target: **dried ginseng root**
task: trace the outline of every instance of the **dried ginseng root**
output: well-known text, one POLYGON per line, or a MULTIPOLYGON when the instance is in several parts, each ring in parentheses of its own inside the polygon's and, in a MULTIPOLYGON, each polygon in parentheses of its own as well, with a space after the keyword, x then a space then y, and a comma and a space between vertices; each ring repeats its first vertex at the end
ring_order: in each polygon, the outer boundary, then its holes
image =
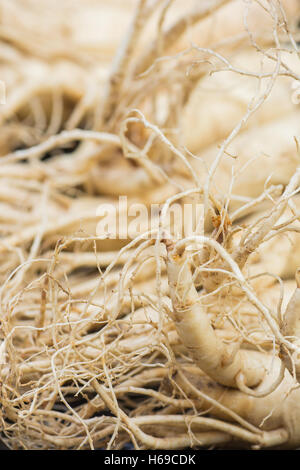
POLYGON ((300 448, 300 353, 299 156, 299 101, 300 75, 297 20, 300 15, 299 0, 211 0, 204 2, 173 0, 107 0, 65 1, 11 0, 2 5, 0 36, 0 78, 6 82, 7 102, 0 110, 0 440, 12 449, 123 449, 126 444, 136 449, 233 448, 300 448))

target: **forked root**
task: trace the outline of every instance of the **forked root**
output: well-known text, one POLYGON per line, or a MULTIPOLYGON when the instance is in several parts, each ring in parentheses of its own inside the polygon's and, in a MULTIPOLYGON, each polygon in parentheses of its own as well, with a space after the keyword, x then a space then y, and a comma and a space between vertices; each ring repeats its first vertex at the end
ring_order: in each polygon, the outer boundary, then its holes
POLYGON ((238 348, 231 348, 225 345, 216 335, 207 313, 195 288, 188 260, 184 258, 184 253, 179 253, 176 248, 171 249, 169 244, 167 268, 171 297, 174 311, 173 312, 177 330, 183 343, 200 369, 219 383, 231 387, 237 387, 237 378, 239 374, 243 374, 245 382, 249 387, 256 386, 263 380, 268 363, 266 355, 253 351, 243 351, 238 348))

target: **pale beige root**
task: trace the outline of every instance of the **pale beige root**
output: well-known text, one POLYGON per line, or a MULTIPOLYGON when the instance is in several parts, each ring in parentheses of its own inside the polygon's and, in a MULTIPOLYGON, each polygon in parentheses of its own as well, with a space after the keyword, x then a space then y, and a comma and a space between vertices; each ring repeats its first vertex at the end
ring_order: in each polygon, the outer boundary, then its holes
POLYGON ((213 13, 231 0, 215 0, 210 4, 205 4, 200 6, 178 20, 163 33, 163 37, 154 42, 143 55, 135 69, 135 74, 138 75, 146 71, 153 63, 157 57, 157 51, 161 44, 164 55, 172 48, 185 32, 189 26, 192 26, 199 21, 204 20, 213 13))
MULTIPOLYGON (((222 206, 218 216, 213 216, 215 230, 213 234, 213 238, 209 243, 215 248, 210 248, 204 244, 199 254, 198 267, 201 271, 201 282, 206 292, 212 292, 217 288, 223 289, 222 285, 229 281, 225 274, 229 266, 235 270, 243 269, 249 258, 269 236, 270 232, 276 236, 277 223, 290 205, 293 214, 291 221, 297 218, 296 211, 293 207, 292 197, 299 191, 299 169, 297 169, 282 194, 276 201, 272 201, 273 205, 272 209, 267 212, 265 216, 259 217, 254 224, 239 226, 233 226, 227 211, 222 206), (222 252, 223 262, 219 258, 219 254, 222 252), (222 248, 226 247, 226 253, 222 248), (199 268, 203 265, 204 269, 199 268)), ((288 230, 289 226, 288 222, 284 227, 288 230)), ((281 225, 278 225, 279 234, 281 225)))
POLYGON ((44 1, 39 5, 34 1, 30 1, 27 5, 19 1, 12 1, 2 6, 3 25, 1 32, 1 37, 10 41, 15 48, 45 60, 54 60, 59 57, 87 62, 89 57, 110 59, 126 30, 122 22, 116 27, 115 36, 110 28, 112 20, 120 13, 128 24, 132 15, 132 10, 135 4, 135 0, 129 0, 130 8, 125 8, 120 1, 111 1, 109 5, 104 1, 97 2, 89 0, 85 3, 89 8, 83 9, 80 1, 71 2, 67 0, 63 5, 58 1, 44 1), (101 28, 95 19, 101 12, 101 28), (73 48, 75 43, 77 47, 75 52, 73 48), (67 16, 68 24, 64 23, 67 16), (48 40, 53 34, 52 41, 48 40), (33 26, 36 30, 33 35, 33 26))
POLYGON ((151 190, 155 187, 155 182, 143 168, 133 168, 131 163, 121 158, 119 158, 118 164, 109 168, 94 167, 91 172, 91 183, 99 194, 114 195, 117 189, 119 194, 126 195, 132 195, 151 190), (122 172, 122 179, 120 182, 120 169, 122 172))
MULTIPOLYGON (((288 435, 286 442, 282 441, 283 447, 292 448, 299 438, 299 434, 297 430, 298 413, 296 404, 299 398, 299 389, 295 387, 295 383, 287 370, 284 379, 277 389, 267 396, 262 398, 250 397, 237 390, 223 387, 206 376, 194 367, 188 367, 179 372, 175 378, 175 380, 181 390, 184 390, 188 397, 199 398, 201 410, 208 409, 212 416, 229 421, 233 422, 239 419, 243 419, 247 422, 257 427, 257 432, 269 431, 279 429, 285 430, 282 434, 283 437, 288 435)), ((272 376, 267 378, 267 383, 274 379, 274 376, 279 373, 280 361, 277 357, 272 369, 272 376)), ((259 387, 268 387, 266 382, 259 387)))
MULTIPOLYGON (((294 138, 299 132, 299 113, 297 111, 282 118, 263 124, 260 128, 255 127, 239 134, 229 146, 216 172, 218 183, 217 189, 220 195, 227 194, 229 190, 235 195, 239 196, 256 197, 260 195, 266 184, 287 184, 297 168, 299 161, 297 147, 294 138)), ((202 170, 201 180, 205 181, 205 174, 202 161, 209 167, 213 163, 218 150, 216 145, 202 152, 200 162, 192 158, 191 163, 198 171, 202 170)), ((232 205, 235 209, 242 204, 237 201, 233 200, 232 205)))
MULTIPOLYGON (((177 448, 181 445, 183 445, 183 441, 179 438, 162 439, 150 437, 139 429, 136 425, 137 423, 147 425, 155 424, 160 422, 160 416, 139 418, 132 420, 123 412, 118 411, 115 404, 107 391, 104 387, 94 380, 92 384, 99 395, 113 413, 118 415, 119 417, 137 437, 142 443, 151 448, 163 448, 166 446, 169 448, 177 448)), ((288 433, 283 429, 279 429, 273 432, 256 435, 225 423, 219 422, 209 418, 199 418, 193 417, 189 424, 191 429, 201 428, 198 430, 212 429, 216 431, 226 431, 233 438, 243 438, 259 446, 278 445, 285 443, 288 437, 288 433)), ((187 423, 187 418, 182 419, 179 416, 165 416, 165 424, 173 425, 180 424, 185 427, 187 423)), ((203 441, 200 434, 193 434, 195 441, 199 441, 202 445, 206 445, 206 442, 217 444, 217 433, 213 442, 213 433, 211 436, 212 442, 207 441, 203 435, 203 441)), ((190 438, 190 445, 193 446, 193 439, 190 438)), ((222 442, 222 434, 219 441, 222 442)), ((223 439, 225 438, 223 433, 223 439)))
MULTIPOLYGON (((182 259, 185 244, 193 240, 205 243, 214 248, 226 261, 226 265, 216 263, 206 270, 213 272, 207 276, 215 286, 216 292, 220 292, 229 304, 232 293, 238 298, 239 294, 238 290, 230 289, 230 278, 238 280, 240 287, 245 293, 249 301, 262 313, 279 344, 286 348, 289 353, 298 354, 299 350, 297 345, 288 340, 280 331, 277 322, 280 322, 281 314, 278 310, 276 322, 273 314, 255 295, 244 279, 237 265, 243 266, 246 259, 253 250, 255 245, 259 245, 263 239, 263 233, 270 222, 274 223, 282 211, 279 204, 265 223, 264 227, 254 235, 243 255, 240 249, 236 250, 237 264, 233 261, 225 250, 216 242, 205 237, 196 236, 188 238, 173 248, 173 242, 167 242, 170 251, 168 261, 168 274, 174 311, 174 319, 180 335, 185 346, 190 349, 190 353, 193 358, 206 373, 221 383, 232 386, 236 386, 246 393, 257 395, 258 391, 253 393, 245 381, 258 380, 258 373, 263 374, 264 361, 268 358, 264 356, 259 359, 261 368, 255 363, 257 378, 251 377, 252 370, 249 364, 244 368, 243 353, 238 342, 229 349, 219 341, 213 329, 201 298, 203 294, 199 296, 194 286, 194 281, 187 260, 182 259), (228 267, 232 271, 231 275, 228 271, 228 267), (199 329, 195 329, 198 321, 199 329), (209 345, 213 345, 211 351, 209 345)), ((286 189, 285 196, 282 200, 281 207, 287 202, 286 196, 297 185, 298 173, 296 173, 286 189)), ((210 292, 211 287, 203 277, 203 282, 206 292, 210 292)), ((244 352, 247 359, 251 360, 251 354, 244 352)), ((274 384, 275 388, 282 379, 282 376, 274 384)), ((222 310, 222 302, 219 306, 222 310)))
MULTIPOLYGON (((288 304, 282 319, 281 324, 281 328, 282 334, 289 338, 292 343, 298 346, 300 345, 300 288, 299 269, 297 269, 296 274, 296 288, 288 304)), ((287 368, 291 374, 295 375, 299 383, 300 377, 300 368, 299 353, 297 350, 293 353, 289 351, 283 346, 281 349, 281 355, 285 363, 287 368)))
MULTIPOLYGON (((234 294, 228 289, 225 295, 222 295, 222 290, 215 294, 204 295, 206 294, 201 292, 201 301, 212 326, 217 337, 226 342, 229 348, 234 348, 233 343, 239 343, 241 348, 245 350, 258 350, 271 354, 275 352, 279 353, 280 346, 275 344, 272 332, 267 322, 258 313, 256 308, 251 302, 235 289, 233 287, 234 294)), ((274 317, 280 319, 295 289, 294 281, 290 280, 280 282, 279 278, 272 276, 269 272, 264 273, 260 272, 260 276, 246 278, 253 289, 258 300, 273 313, 274 317)))
MULTIPOLYGON (((204 21, 192 32, 187 36, 187 40, 191 39, 196 43, 205 47, 211 44, 228 44, 232 38, 240 38, 241 41, 247 37, 244 18, 246 17, 248 28, 259 43, 259 45, 268 44, 271 39, 273 25, 273 21, 269 14, 261 5, 267 6, 267 3, 251 2, 248 4, 246 10, 243 0, 234 0, 209 17, 204 21)), ((293 32, 297 31, 297 19, 300 13, 299 3, 295 0, 283 0, 282 3, 289 24, 293 32)), ((186 47, 188 42, 185 42, 186 47)))
MULTIPOLYGON (((214 75, 206 76, 200 80, 190 97, 184 111, 182 122, 183 141, 189 150, 194 153, 198 153, 206 147, 226 137, 242 117, 246 114, 249 103, 257 93, 258 81, 254 76, 240 75, 233 71, 226 71, 225 64, 204 51, 201 55, 201 49, 198 54, 200 59, 202 55, 215 64, 210 66, 214 75)), ((286 77, 278 77, 269 98, 255 114, 255 119, 250 119, 243 128, 261 127, 271 121, 273 122, 297 110, 298 106, 292 100, 292 87, 293 79, 286 77)), ((262 63, 256 52, 251 49, 247 51, 232 53, 229 63, 233 69, 245 71, 245 74, 260 70, 261 74, 270 73, 274 66, 272 60, 266 59, 262 63)), ((284 54, 284 59, 295 73, 299 72, 299 62, 296 54, 284 54)), ((237 143, 232 152, 228 150, 229 154, 243 156, 238 152, 242 147, 237 143)), ((262 78, 259 86, 264 88, 268 78, 262 78)), ((255 157, 254 152, 250 150, 251 156, 255 157)))
MULTIPOLYGON (((5 362, 1 371, 5 385, 8 375, 11 382, 4 386, 3 410, 5 418, 17 422, 20 430, 28 423, 32 425, 43 416, 48 418, 42 424, 42 438, 34 433, 23 433, 22 444, 35 447, 36 443, 44 447, 85 448, 89 446, 101 447, 109 444, 117 420, 120 415, 131 432, 131 440, 138 440, 138 445, 153 448, 176 448, 184 446, 213 445, 223 445, 233 439, 236 446, 243 445, 272 446, 286 442, 286 431, 277 428, 270 433, 258 433, 244 423, 237 422, 230 425, 224 419, 198 418, 192 416, 190 423, 182 413, 182 405, 187 411, 194 405, 184 397, 170 399, 170 394, 149 389, 149 383, 160 383, 162 375, 152 367, 155 362, 169 361, 172 350, 169 345, 175 345, 171 335, 166 341, 166 334, 172 326, 172 322, 164 316, 165 307, 159 311, 145 304, 137 312, 133 311, 115 322, 104 316, 100 306, 96 317, 85 316, 79 309, 76 316, 76 302, 60 303, 58 292, 62 287, 57 282, 53 285, 50 277, 48 288, 43 282, 41 286, 46 293, 47 310, 46 323, 36 327, 34 314, 25 323, 21 308, 19 316, 12 316, 11 332, 2 346, 5 362), (60 399, 65 406, 64 395, 78 393, 79 397, 88 395, 91 399, 88 407, 84 399, 79 406, 73 405, 63 413, 52 408, 60 399), (129 395, 133 394, 153 400, 150 404, 145 401, 139 408, 140 415, 135 411, 131 417, 122 410, 132 407, 129 395), (15 397, 10 391, 14 384, 15 372, 24 385, 22 396, 15 397), (107 421, 94 416, 95 411, 99 413, 108 408, 115 415, 107 421), (161 415, 154 411, 157 401, 164 404, 166 412, 161 415), (113 391, 118 399, 113 404, 107 398, 107 393, 111 397, 110 379, 113 381, 113 391), (105 400, 98 402, 92 392, 91 383, 105 400), (116 377, 105 378, 105 372, 116 366, 116 377), (101 390, 96 386, 94 373, 100 376, 101 390), (71 378, 75 371, 81 384, 74 384, 71 378), (175 406, 176 414, 168 412, 168 406, 175 406), (70 424, 70 428, 62 430, 66 419, 70 424), (24 346, 23 353, 16 349, 20 343, 24 346), (21 403, 25 412, 19 413, 18 407, 21 403), (43 329, 36 340, 37 328, 43 329), (10 338, 14 338, 14 350, 10 344, 10 338), (40 340, 46 349, 39 350, 40 340), (53 437, 53 429, 61 436, 53 437), (159 330, 162 314, 163 328, 159 330), (126 351, 126 362, 121 361, 126 351), (154 373, 151 378, 147 375, 150 371, 154 373), (75 347, 70 345, 70 336, 75 347), (168 428, 171 422, 173 431, 168 428), (162 337, 157 331, 164 332, 162 337), (101 384, 104 379, 106 387, 101 384), (52 322, 55 315, 55 326, 52 322), (49 301, 52 297, 54 304, 49 301), (13 369, 9 370, 10 363, 13 369), (74 433, 78 436, 75 440, 74 433)), ((31 308, 30 303, 34 285, 15 300, 31 308)), ((5 304, 9 305, 10 296, 5 293, 5 304)), ((168 367, 163 367, 164 375, 169 373, 168 367)), ((46 299, 40 291, 40 299, 46 299)), ((143 296, 142 288, 138 296, 143 296)), ((120 430, 120 438, 125 438, 120 430)), ((134 290, 138 289, 138 285, 134 285, 134 290)))
MULTIPOLYGON (((18 49, 47 60, 55 60, 57 56, 78 60, 86 63, 89 58, 101 60, 109 64, 125 34, 132 17, 132 13, 136 5, 136 0, 129 0, 125 3, 119 0, 112 0, 108 3, 104 0, 86 0, 84 9, 80 1, 65 1, 63 5, 58 1, 47 0, 37 7, 36 2, 32 0, 26 5, 21 2, 13 0, 2 5, 3 26, 1 31, 3 39, 8 39, 18 49), (68 24, 64 24, 67 16, 68 24), (74 43, 76 47, 76 54, 74 50, 74 43), (32 32, 35 27, 35 36, 32 32), (52 41, 47 40, 52 36, 52 41), (43 14, 46 9, 47 15, 43 14)), ((215 42, 227 37, 244 33, 243 15, 243 3, 239 0, 224 8, 213 18, 208 18, 201 28, 193 34, 193 40, 215 42)), ((250 27, 256 31, 265 31, 268 18, 261 9, 251 4, 249 19, 250 27), (261 15, 256 15, 258 10, 261 15)), ((183 6, 181 0, 176 0, 167 15, 168 23, 173 23, 180 16, 186 14, 187 8, 192 9, 195 5, 194 0, 188 0, 183 6)), ((283 0, 283 4, 289 19, 296 20, 299 7, 297 0, 283 0)), ((146 36, 141 44, 141 50, 150 44, 147 39, 157 25, 153 21, 146 31, 146 36)), ((187 36, 187 42, 191 34, 189 29, 187 36)), ((186 42, 181 45, 185 46, 186 42)))
MULTIPOLYGON (((136 0, 129 0, 125 2, 118 0, 112 0, 108 2, 104 0, 86 0, 84 7, 80 0, 71 1, 67 0, 62 4, 58 1, 46 0, 38 6, 34 0, 30 0, 27 5, 19 1, 12 0, 9 4, 4 4, 2 8, 3 16, 3 26, 1 32, 1 37, 8 40, 14 45, 15 49, 27 52, 40 59, 53 61, 58 57, 81 62, 85 65, 96 60, 101 61, 107 68, 111 63, 111 59, 116 52, 126 33, 136 6, 136 0), (34 26, 35 34, 31 33, 34 26), (53 34, 52 41, 48 40, 53 34), (20 17, 25 18, 21 22, 20 17), (64 22, 68 17, 68 23, 64 22)), ((152 23, 146 32, 151 35, 155 26, 155 22, 152 23)), ((175 11, 182 10, 180 4, 175 6, 175 11)), ((175 15, 171 10, 171 16, 175 15)))
MULTIPOLYGON (((47 102, 47 94, 49 102, 53 91, 58 90, 67 97, 75 101, 81 98, 88 83, 88 81, 82 69, 75 64, 59 61, 55 64, 46 64, 36 61, 27 59, 21 62, 26 71, 25 75, 22 69, 23 74, 20 78, 22 81, 22 86, 14 87, 8 87, 7 94, 7 105, 1 109, 0 117, 2 123, 11 118, 17 113, 26 114, 26 109, 30 108, 32 99, 39 97, 47 102)), ((49 115, 52 105, 48 105, 50 109, 46 111, 49 115)))
MULTIPOLYGON (((74 199, 66 197, 55 197, 55 193, 41 200, 42 187, 37 186, 38 192, 26 192, 18 190, 18 185, 13 191, 14 203, 9 196, 9 188, 5 189, 4 201, 8 199, 7 203, 2 202, 3 214, 0 218, 0 232, 2 236, 0 247, 0 253, 4 255, 21 246, 33 243, 38 233, 40 241, 40 255, 44 258, 44 253, 63 240, 67 242, 71 251, 76 250, 76 241, 82 240, 85 252, 96 248, 102 251, 117 250, 145 232, 152 232, 152 237, 157 232, 159 223, 159 205, 170 192, 164 192, 150 193, 145 201, 143 206, 137 202, 136 194, 131 198, 126 199, 84 196, 74 199), (19 197, 19 207, 14 207, 19 197), (135 222, 138 214, 139 222, 135 222), (25 209, 29 214, 24 215, 25 209)), ((186 220, 179 218, 171 225, 172 233, 184 233, 186 220)), ((94 267, 97 261, 94 256, 94 267)))
MULTIPOLYGON (((162 2, 154 0, 140 3, 157 9, 140 36, 138 27, 128 37, 115 69, 108 65, 120 34, 127 29, 136 2, 93 0, 64 2, 12 0, 3 6, 0 33, 0 52, 4 58, 3 77, 8 83, 8 104, 3 110, 0 168, 0 251, 1 255, 0 284, 1 327, 0 332, 1 436, 10 447, 18 449, 122 449, 127 442, 138 448, 180 449, 184 447, 299 447, 298 385, 278 357, 282 351, 291 356, 298 351, 296 339, 280 330, 280 321, 293 286, 274 275, 265 257, 252 278, 255 251, 290 231, 299 222, 293 194, 298 191, 298 175, 293 176, 297 149, 292 134, 298 134, 298 106, 286 101, 292 80, 297 78, 297 67, 284 49, 296 51, 285 22, 278 2, 248 2, 232 1, 210 15, 209 11, 226 2, 162 2), (218 74, 209 76, 216 66, 231 70, 230 82, 249 80, 249 86, 241 87, 242 108, 222 109, 229 122, 214 139, 201 137, 216 124, 208 100, 205 105, 209 121, 199 137, 205 151, 201 165, 185 148, 181 127, 190 93, 197 84, 218 83, 218 74), (102 226, 99 235, 99 206, 110 203, 117 216, 125 216, 118 195, 131 194, 128 203, 161 204, 156 213, 161 223, 147 239, 135 231, 130 238, 121 222, 114 241, 102 226), (167 261, 165 227, 167 210, 173 203, 204 202, 206 237, 192 236, 178 242, 178 256, 167 261), (259 151, 249 140, 262 144, 272 136, 270 164, 263 175, 261 159, 256 169, 261 173, 260 188, 254 188, 245 173, 237 174, 231 188, 231 146, 237 145, 237 168, 247 164, 259 151), (267 48, 247 72, 249 45, 267 48), (248 212, 260 210, 268 200, 270 205, 258 220, 240 220, 248 212), (218 146, 246 111, 245 118, 220 151, 218 146), (260 58, 267 65, 268 76, 260 81, 260 58), (147 72, 137 77, 136 70, 150 59, 147 72), (184 250, 191 251, 190 266, 180 257, 184 250), (276 171, 273 187, 267 183, 273 164, 276 171), (104 124, 95 132, 103 103, 104 124), (289 165, 282 166, 284 151, 288 152, 289 165), (251 115, 252 104, 257 103, 257 118, 251 115), (245 31, 245 17, 254 36, 245 31), (280 101, 279 114, 271 109, 280 101), (193 6, 204 10, 193 15, 193 6), (185 383, 184 374, 196 387, 185 383), (244 105, 254 94, 256 101, 244 105), (210 166, 208 179, 204 159, 210 166), (250 80, 257 84, 257 89, 250 87, 250 80), (202 252, 199 243, 206 243, 202 252)), ((296 2, 287 0, 287 19, 296 20, 296 2)), ((290 305, 292 330, 295 310, 290 305)), ((199 123, 190 123, 196 132, 199 123)))
MULTIPOLYGON (((74 172, 77 170, 76 176, 74 176, 74 184, 84 184, 88 191, 97 191, 101 193, 111 194, 114 190, 112 189, 116 182, 117 167, 123 165, 126 170, 128 176, 120 181, 124 182, 121 188, 124 194, 128 194, 132 193, 136 190, 138 192, 145 186, 151 189, 153 186, 153 179, 143 168, 131 169, 127 162, 123 164, 120 156, 115 158, 107 168, 103 168, 103 165, 98 168, 95 164, 90 175, 86 175, 85 170, 80 166, 74 165, 74 172), (132 182, 128 185, 128 180, 132 178, 132 182)), ((101 161, 103 152, 100 148, 98 152, 96 147, 91 153, 89 165, 94 164, 99 159, 101 161)), ((69 184, 72 179, 71 174, 69 178, 64 180, 69 184)), ((77 155, 81 154, 81 148, 77 155)), ((94 75, 95 71, 90 70, 94 75)), ((109 153, 106 149, 106 154, 109 155, 109 153)), ((119 114, 114 118, 119 118, 119 114)), ((68 172, 73 170, 68 168, 68 172)), ((72 123, 72 115, 70 118, 72 123)), ((61 166, 60 171, 63 171, 61 166)))
MULTIPOLYGON (((266 241, 258 248, 254 254, 250 256, 247 266, 249 276, 258 274, 265 271, 281 277, 283 279, 294 279, 295 273, 300 264, 299 238, 300 234, 300 228, 297 215, 299 208, 299 197, 295 196, 292 200, 291 208, 288 208, 279 219, 275 227, 266 238, 266 241)), ((241 221, 244 227, 254 227, 258 220, 267 217, 267 210, 261 212, 256 211, 253 215, 241 221)))
MULTIPOLYGON (((242 36, 247 37, 243 16, 245 9, 245 5, 242 0, 228 1, 230 2, 220 0, 197 8, 184 16, 163 31, 162 37, 153 42, 142 56, 135 70, 136 74, 140 74, 146 71, 158 57, 159 45, 161 46, 160 56, 164 57, 176 51, 175 45, 179 42, 178 46, 181 50, 190 47, 191 42, 207 47, 210 44, 215 44, 230 43, 230 39, 234 39, 242 36), (203 20, 196 27, 192 28, 199 20, 203 20), (183 35, 187 30, 187 35, 183 35)), ((253 2, 249 7, 247 18, 250 31, 258 36, 262 35, 265 41, 270 41, 273 23, 268 13, 262 8, 253 2)), ((286 14, 289 20, 300 13, 300 9, 296 0, 288 0, 283 3, 286 14)))
MULTIPOLYGON (((32 242, 39 231, 46 250, 52 247, 63 237, 85 238, 88 242, 94 240, 106 251, 113 247, 120 247, 129 241, 130 237, 134 238, 151 228, 151 223, 154 229, 158 226, 155 217, 150 221, 148 212, 142 211, 140 225, 133 224, 134 216, 128 217, 131 205, 135 203, 135 199, 122 200, 110 198, 95 198, 86 196, 74 200, 68 198, 64 201, 47 201, 47 213, 43 212, 43 206, 40 202, 40 207, 35 213, 28 215, 30 221, 19 212, 8 206, 6 211, 5 219, 8 224, 11 215, 11 227, 18 225, 19 233, 15 233, 2 239, 0 250, 3 254, 11 248, 32 242), (128 232, 125 227, 119 227, 117 220, 127 221, 128 232), (115 233, 110 233, 110 227, 115 228, 115 233), (105 216, 105 221, 102 226, 100 223, 105 216)), ((39 193, 33 198, 36 205, 39 193)))
POLYGON ((241 241, 239 245, 235 250, 233 254, 233 258, 241 268, 244 266, 250 254, 255 251, 265 238, 268 233, 272 230, 288 206, 290 200, 299 190, 299 186, 300 168, 298 167, 293 175, 290 179, 283 193, 266 218, 262 220, 258 223, 255 231, 248 238, 246 237, 241 241))
POLYGON ((199 365, 200 369, 220 383, 232 387, 237 387, 237 377, 240 372, 244 375, 246 381, 249 386, 256 386, 261 382, 265 374, 267 367, 266 357, 258 353, 231 349, 224 344, 217 337, 214 331, 207 314, 196 291, 188 262, 176 249, 169 250, 167 268, 171 295, 174 312, 173 312, 175 324, 182 341, 190 353, 194 361, 199 365))
MULTIPOLYGON (((37 442, 48 449, 50 445, 71 448, 107 445, 117 420, 120 415, 139 444, 147 447, 154 448, 207 445, 223 445, 234 438, 235 445, 275 446, 285 443, 287 438, 286 430, 281 426, 272 428, 272 433, 255 431, 237 417, 237 425, 228 425, 227 420, 222 417, 215 420, 210 417, 202 419, 192 416, 190 423, 182 413, 182 406, 188 408, 199 405, 188 402, 184 396, 171 400, 169 392, 149 390, 149 383, 160 383, 162 377, 159 371, 154 371, 153 364, 168 360, 168 344, 173 344, 172 338, 165 342, 166 333, 171 325, 165 316, 162 330, 164 340, 156 333, 163 310, 153 312, 151 307, 144 315, 142 310, 128 315, 114 323, 102 316, 100 311, 94 319, 80 315, 76 317, 76 303, 73 312, 68 310, 65 318, 65 307, 59 311, 55 305, 56 325, 48 321, 43 327, 43 335, 39 338, 48 346, 37 354, 36 329, 31 322, 26 325, 15 317, 17 328, 11 330, 15 345, 14 349, 10 349, 10 338, 6 339, 3 350, 6 363, 21 339, 26 346, 22 356, 15 355, 15 361, 19 361, 17 369, 14 369, 16 363, 10 359, 1 371, 4 378, 8 376, 8 364, 13 365, 13 371, 9 375, 12 381, 15 371, 24 386, 22 395, 14 398, 10 393, 10 385, 4 386, 3 414, 23 429, 26 422, 32 425, 43 416, 48 417, 42 425, 43 433, 39 439, 36 434, 23 433, 22 441, 26 446, 26 439, 31 440, 31 447, 37 442), (79 381, 84 385, 82 393, 92 398, 88 408, 84 399, 82 404, 63 413, 51 409, 60 396, 77 393, 80 389, 80 385, 73 383, 71 378, 76 369, 79 381), (153 399, 149 409, 146 402, 138 408, 143 415, 125 416, 123 409, 131 406, 128 393, 153 399), (115 416, 108 421, 93 417, 94 413, 103 411, 108 408, 115 416), (71 426, 63 431, 64 437, 53 437, 53 426, 58 434, 67 419, 71 426), (161 415, 154 411, 157 401, 164 404, 167 413, 161 415), (96 401, 90 388, 91 382, 105 402, 96 401), (116 366, 118 371, 115 377, 105 378, 105 372, 116 366), (53 341, 53 326, 58 336, 57 341, 60 349, 56 350, 53 341), (100 374, 101 390, 95 382, 94 373, 100 374), (20 414, 16 409, 21 402, 26 412, 20 414), (173 406, 177 411, 176 415, 167 410, 167 406, 173 406), (88 330, 81 327, 93 323, 93 330, 88 330), (143 363, 152 365, 143 372, 141 368, 143 363), (74 348, 69 344, 70 334, 76 344, 74 348), (127 354, 127 361, 121 361, 125 350, 127 354), (149 331, 153 331, 152 342, 150 335, 142 336, 149 331), (117 398, 113 405, 107 396, 117 398), (213 432, 209 438, 204 433, 208 431, 213 432), (151 378, 145 374, 151 371, 154 373, 151 378), (91 432, 92 442, 86 439, 91 432), (78 436, 74 441, 73 437, 75 432, 78 436), (161 353, 155 358, 155 351, 161 353), (101 383, 107 380, 105 388, 101 383), (168 427, 172 422, 172 432, 168 427), (83 377, 89 377, 82 383, 83 377), (110 389, 110 380, 114 382, 110 389), (104 374, 102 366, 104 357, 104 374), (126 378, 128 370, 131 374, 126 378), (32 385, 26 386, 30 380, 32 385), (192 437, 187 430, 192 431, 192 437), (89 371, 92 364, 94 369, 89 371), (222 436, 214 433, 221 432, 222 436)), ((277 367, 274 368, 271 383, 276 379, 277 367)), ((50 303, 48 312, 54 316, 53 307, 50 303)), ((165 375, 170 374, 167 366, 162 369, 165 375)), ((244 412, 249 397, 244 398, 244 412)), ((206 402, 203 403, 203 411, 207 410, 206 402)), ((23 306, 26 298, 23 293, 22 298, 23 306)), ((51 289, 46 296, 51 299, 51 289)), ((261 385, 265 391, 266 382, 261 385)), ((27 290, 29 295, 33 286, 27 290)), ((266 416, 267 412, 265 406, 263 410, 266 416)), ((55 290, 61 288, 57 284, 55 290)))
POLYGON ((138 41, 150 12, 146 10, 147 0, 139 0, 134 17, 133 18, 127 35, 123 41, 119 50, 115 57, 115 58, 105 92, 101 105, 102 109, 99 118, 99 122, 96 123, 97 127, 101 126, 109 120, 115 111, 117 105, 123 90, 123 84, 125 80, 135 47, 138 41))

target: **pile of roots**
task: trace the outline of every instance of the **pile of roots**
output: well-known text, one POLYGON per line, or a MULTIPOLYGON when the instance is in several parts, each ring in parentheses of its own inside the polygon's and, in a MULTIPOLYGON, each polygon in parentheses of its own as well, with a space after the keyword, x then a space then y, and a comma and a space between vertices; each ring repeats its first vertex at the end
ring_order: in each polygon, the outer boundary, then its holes
POLYGON ((11 0, 0 5, 0 75, 4 102, 0 109, 0 438, 10 449, 122 449, 126 444, 141 449, 300 447, 300 273, 300 195, 300 123, 299 0, 84 0, 25 0, 11 0), (128 230, 127 208, 134 204, 141 208, 139 223, 128 230), (167 222, 174 205, 176 209, 172 230, 167 222), (114 208, 104 223, 102 208, 114 208), (188 206, 191 212, 183 219, 177 214, 188 206))

